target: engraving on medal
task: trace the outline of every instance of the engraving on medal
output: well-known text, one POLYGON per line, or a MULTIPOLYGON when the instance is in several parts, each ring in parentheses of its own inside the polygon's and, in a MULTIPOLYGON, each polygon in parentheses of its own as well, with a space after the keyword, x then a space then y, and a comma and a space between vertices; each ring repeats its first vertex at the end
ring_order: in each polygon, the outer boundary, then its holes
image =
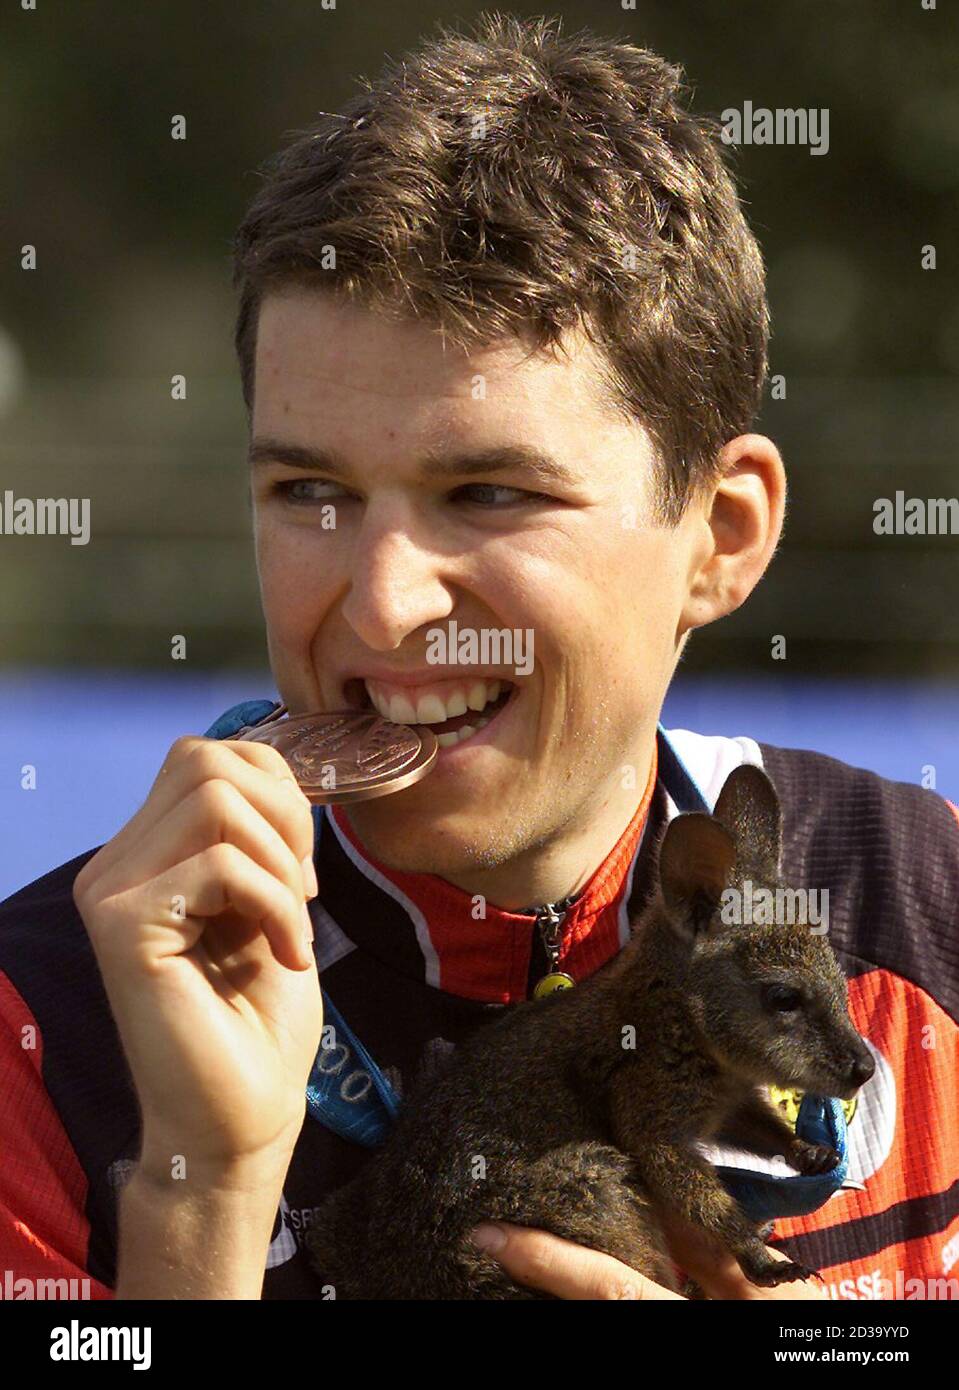
POLYGON ((418 730, 383 719, 378 713, 349 710, 270 719, 263 724, 240 732, 237 738, 268 743, 284 756, 303 791, 315 805, 363 799, 391 793, 411 784, 430 771, 439 749, 434 736, 427 730, 418 730))

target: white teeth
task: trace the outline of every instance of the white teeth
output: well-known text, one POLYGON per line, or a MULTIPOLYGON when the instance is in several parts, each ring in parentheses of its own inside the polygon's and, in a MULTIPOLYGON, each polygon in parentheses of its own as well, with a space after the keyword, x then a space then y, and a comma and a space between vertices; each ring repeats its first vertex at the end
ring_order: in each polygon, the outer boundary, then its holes
POLYGON ((476 727, 468 725, 464 725, 457 732, 452 732, 436 735, 437 741, 440 747, 450 747, 466 739, 476 732, 476 727))
POLYGON ((401 724, 410 724, 417 722, 417 713, 412 703, 405 695, 395 694, 389 700, 387 717, 390 721, 401 724))
POLYGON ((487 689, 485 681, 477 681, 470 688, 467 700, 468 707, 472 710, 479 711, 483 709, 488 701, 487 689))
POLYGON ((391 722, 402 724, 430 724, 444 722, 448 719, 466 714, 468 710, 478 712, 497 699, 507 686, 505 682, 477 680, 473 683, 465 696, 462 690, 455 690, 446 698, 437 693, 421 695, 415 702, 410 695, 394 692, 387 696, 385 692, 366 685, 367 694, 378 713, 391 722))
POLYGON ((446 709, 443 701, 435 694, 429 694, 420 697, 417 703, 415 722, 423 724, 444 722, 447 717, 446 709))

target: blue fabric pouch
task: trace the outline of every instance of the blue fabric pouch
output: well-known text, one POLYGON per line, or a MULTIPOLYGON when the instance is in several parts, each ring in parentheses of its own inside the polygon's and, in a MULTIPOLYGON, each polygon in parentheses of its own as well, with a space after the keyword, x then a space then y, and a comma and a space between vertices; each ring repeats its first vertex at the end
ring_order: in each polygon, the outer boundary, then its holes
POLYGON ((759 1224, 782 1217, 807 1215, 822 1206, 846 1181, 849 1168, 848 1134, 844 1110, 839 1100, 806 1094, 800 1105, 796 1127, 797 1136, 811 1143, 828 1145, 840 1153, 840 1163, 826 1174, 779 1177, 743 1168, 717 1166, 717 1172, 726 1188, 747 1214, 759 1224))

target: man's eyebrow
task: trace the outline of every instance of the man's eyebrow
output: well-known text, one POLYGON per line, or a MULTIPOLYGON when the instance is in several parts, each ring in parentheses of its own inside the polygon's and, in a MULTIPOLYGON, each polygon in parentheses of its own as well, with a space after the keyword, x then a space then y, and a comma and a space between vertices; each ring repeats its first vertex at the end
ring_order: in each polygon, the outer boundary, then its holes
POLYGON ((248 460, 251 467, 277 463, 313 471, 320 471, 334 475, 345 476, 349 473, 348 467, 336 455, 329 451, 264 437, 251 441, 248 453, 248 460))
MULTIPOLYGON (((422 472, 426 477, 465 476, 511 471, 530 475, 544 484, 577 485, 584 480, 547 453, 531 445, 504 445, 478 451, 450 455, 427 452, 422 463, 422 472)), ((277 463, 346 479, 351 478, 351 471, 346 461, 332 451, 268 438, 253 440, 248 453, 251 466, 277 463)))
POLYGON ((547 485, 576 485, 584 480, 545 451, 530 445, 517 444, 498 446, 474 452, 449 455, 426 454, 422 471, 428 476, 465 476, 511 471, 528 475, 547 485))

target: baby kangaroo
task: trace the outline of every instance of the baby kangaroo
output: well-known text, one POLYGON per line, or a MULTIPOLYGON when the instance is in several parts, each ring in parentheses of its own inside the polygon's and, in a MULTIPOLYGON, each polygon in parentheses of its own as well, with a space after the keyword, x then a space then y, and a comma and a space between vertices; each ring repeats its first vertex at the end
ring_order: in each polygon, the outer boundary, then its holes
POLYGON ((781 813, 774 786, 760 769, 746 765, 730 773, 713 814, 678 815, 667 827, 659 852, 659 890, 618 957, 581 985, 517 1007, 470 1039, 437 1076, 415 1086, 388 1141, 354 1180, 329 1197, 307 1239, 315 1268, 341 1299, 510 1299, 543 1297, 513 1284, 499 1264, 473 1247, 468 1232, 482 1220, 500 1220, 540 1228, 615 1257, 667 1287, 677 1287, 657 1213, 675 1213, 692 1222, 734 1255, 747 1278, 760 1286, 804 1278, 812 1271, 771 1257, 750 1221, 693 1145, 716 1134, 758 1152, 783 1155, 801 1173, 825 1172, 839 1161, 834 1150, 802 1142, 758 1092, 767 1084, 849 1099, 874 1070, 871 1054, 847 1017, 846 980, 824 936, 801 920, 783 926, 730 923, 737 894, 780 887, 781 813))

